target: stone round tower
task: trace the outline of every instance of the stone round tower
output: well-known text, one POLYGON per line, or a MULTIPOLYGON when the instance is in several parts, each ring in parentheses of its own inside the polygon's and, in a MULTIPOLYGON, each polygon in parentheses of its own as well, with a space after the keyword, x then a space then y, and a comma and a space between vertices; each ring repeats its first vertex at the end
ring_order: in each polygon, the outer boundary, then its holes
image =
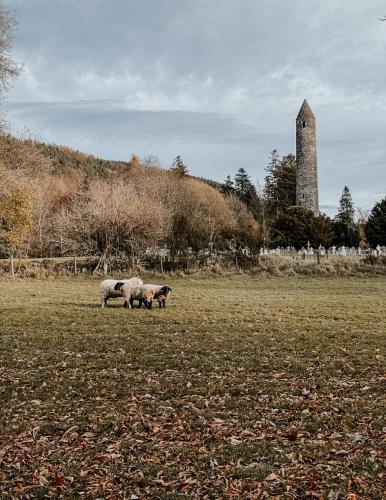
POLYGON ((315 117, 307 101, 305 99, 296 118, 296 204, 312 211, 316 217, 319 215, 317 169, 316 138, 316 128, 315 117))

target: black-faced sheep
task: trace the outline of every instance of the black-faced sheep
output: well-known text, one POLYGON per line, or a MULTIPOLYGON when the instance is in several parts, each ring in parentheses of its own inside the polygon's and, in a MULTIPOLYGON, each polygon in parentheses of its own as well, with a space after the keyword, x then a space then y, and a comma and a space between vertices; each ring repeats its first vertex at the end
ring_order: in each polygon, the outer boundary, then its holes
POLYGON ((147 308, 151 309, 154 296, 154 291, 150 288, 145 288, 144 286, 136 287, 130 286, 129 283, 118 282, 114 287, 116 291, 121 291, 122 295, 124 299, 124 307, 133 308, 133 304, 134 300, 138 300, 140 304, 144 303, 147 308))
POLYGON ((111 279, 107 279, 101 282, 100 286, 101 292, 101 307, 104 308, 107 304, 107 299, 112 298, 122 297, 122 293, 121 289, 115 289, 115 284, 120 283, 129 284, 129 286, 136 287, 140 287, 143 285, 143 281, 138 277, 133 277, 133 278, 121 280, 111 279))

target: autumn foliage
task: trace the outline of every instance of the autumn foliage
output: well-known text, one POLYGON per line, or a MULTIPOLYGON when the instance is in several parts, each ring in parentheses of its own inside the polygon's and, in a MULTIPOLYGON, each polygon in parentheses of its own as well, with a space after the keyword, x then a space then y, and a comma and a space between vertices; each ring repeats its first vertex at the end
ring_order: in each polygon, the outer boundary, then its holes
POLYGON ((254 249, 258 248, 259 234, 259 225, 244 204, 233 196, 226 195, 203 181, 160 168, 156 161, 150 158, 141 161, 138 157, 134 156, 127 162, 107 162, 61 147, 49 146, 29 140, 17 140, 9 136, 0 136, 0 156, 4 175, 13 180, 0 193, 0 211, 3 235, 0 244, 0 252, 4 257, 18 250, 20 255, 34 257, 85 255, 98 255, 105 260, 120 254, 130 256, 139 255, 149 249, 167 247, 173 255, 183 255, 187 252, 197 252, 203 249, 222 250, 242 243, 254 249), (17 235, 17 244, 5 237, 10 202, 21 206, 13 212, 13 222, 17 235), (25 202, 21 203, 22 192, 25 202))

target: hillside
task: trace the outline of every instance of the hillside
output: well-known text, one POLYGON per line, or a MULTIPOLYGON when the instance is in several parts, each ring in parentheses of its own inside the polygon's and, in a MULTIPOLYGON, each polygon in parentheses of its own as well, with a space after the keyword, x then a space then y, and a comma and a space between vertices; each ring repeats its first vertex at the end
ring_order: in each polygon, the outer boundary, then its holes
POLYGON ((104 259, 110 259, 120 253, 133 256, 150 249, 165 246, 174 254, 185 254, 193 249, 198 252, 206 248, 223 249, 235 244, 257 247, 259 235, 259 226, 244 204, 235 196, 228 196, 221 193, 221 184, 170 171, 160 167, 158 161, 150 158, 142 161, 134 155, 128 162, 103 160, 62 146, 44 144, 31 140, 22 140, 4 134, 0 139, 0 168, 3 182, 0 186, 0 256, 12 255, 38 257, 81 255, 97 255, 104 259))
POLYGON ((65 174, 72 170, 76 170, 83 174, 89 178, 106 178, 115 174, 125 172, 129 166, 129 162, 124 162, 105 160, 77 151, 65 146, 44 143, 29 139, 19 139, 9 135, 0 135, 0 162, 7 168, 14 170, 23 170, 30 173, 48 172, 55 175, 61 174, 65 174))
POLYGON ((106 160, 77 151, 65 146, 60 146, 52 144, 36 143, 36 147, 40 152, 51 160, 53 173, 58 174, 65 172, 72 169, 78 170, 82 172, 88 177, 97 177, 106 178, 118 173, 124 173, 129 167, 129 162, 106 160))
MULTIPOLYGON (((67 147, 54 144, 49 144, 28 139, 19 139, 9 135, 0 135, 0 162, 5 166, 13 170, 25 170, 36 173, 40 171, 48 171, 55 175, 62 175, 75 170, 82 174, 89 179, 101 178, 106 179, 127 173, 133 165, 138 159, 134 155, 130 161, 118 161, 101 159, 93 155, 84 153, 67 147)), ((191 177, 207 184, 221 191, 223 185, 217 181, 189 175, 191 177)), ((156 169, 161 168, 157 161, 153 162, 151 159, 142 161, 141 165, 156 169)))

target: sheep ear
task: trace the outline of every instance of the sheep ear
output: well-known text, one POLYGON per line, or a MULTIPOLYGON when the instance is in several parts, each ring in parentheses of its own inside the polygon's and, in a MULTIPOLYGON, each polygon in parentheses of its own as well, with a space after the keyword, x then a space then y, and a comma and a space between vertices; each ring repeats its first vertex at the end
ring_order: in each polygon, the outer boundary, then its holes
POLYGON ((123 282, 119 282, 114 286, 114 290, 116 291, 121 290, 124 284, 123 282))

